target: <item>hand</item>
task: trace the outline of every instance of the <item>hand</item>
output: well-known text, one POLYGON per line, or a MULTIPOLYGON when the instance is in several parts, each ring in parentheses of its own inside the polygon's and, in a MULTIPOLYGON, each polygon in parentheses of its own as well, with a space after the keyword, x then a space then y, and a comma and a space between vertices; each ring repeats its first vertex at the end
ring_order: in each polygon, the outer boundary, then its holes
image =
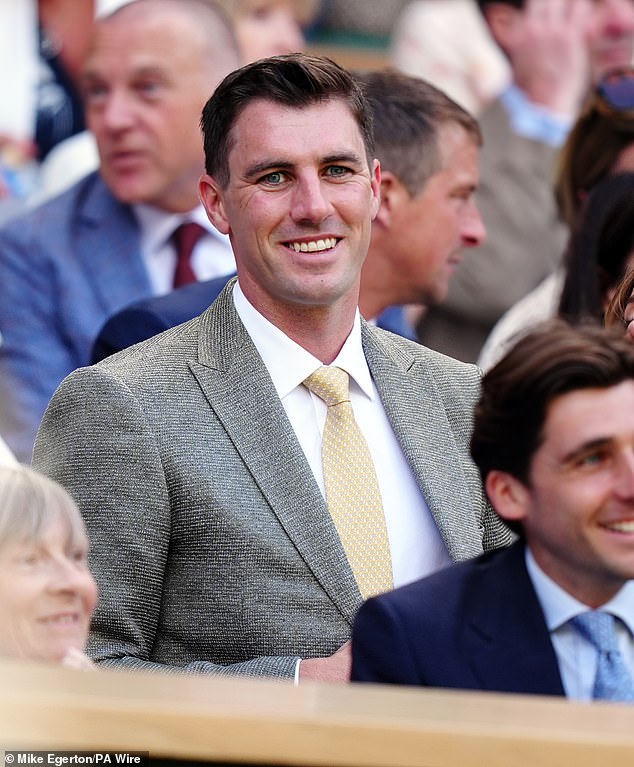
POLYGON ((349 681, 351 668, 351 644, 349 640, 332 655, 328 657, 316 658, 301 660, 299 672, 299 682, 309 680, 323 682, 344 683, 349 681))
POLYGON ((587 0, 527 0, 523 10, 518 12, 517 21, 508 32, 505 43, 512 65, 515 82, 527 95, 532 102, 545 106, 563 115, 575 117, 589 85, 590 73, 589 49, 586 37, 593 12, 592 3, 587 0))
POLYGON ((70 648, 60 663, 65 667, 83 670, 92 670, 96 669, 96 666, 91 659, 82 652, 75 648, 70 648))

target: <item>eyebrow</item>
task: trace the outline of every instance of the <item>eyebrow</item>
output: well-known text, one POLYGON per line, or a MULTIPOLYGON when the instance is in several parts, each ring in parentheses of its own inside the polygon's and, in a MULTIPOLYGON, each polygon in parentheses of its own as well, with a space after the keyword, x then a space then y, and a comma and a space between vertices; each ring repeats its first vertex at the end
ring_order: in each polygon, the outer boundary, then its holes
MULTIPOLYGON (((247 178, 253 177, 274 169, 285 170, 290 170, 296 165, 286 160, 279 160, 271 159, 255 163, 247 168, 244 175, 247 178)), ((362 166, 366 159, 360 157, 356 153, 342 152, 324 156, 320 161, 320 165, 326 165, 346 163, 357 166, 362 166)))
POLYGON ((569 463, 585 453, 594 450, 607 447, 613 444, 613 438, 609 437, 600 437, 586 442, 570 451, 570 452, 563 456, 561 463, 565 464, 569 463))

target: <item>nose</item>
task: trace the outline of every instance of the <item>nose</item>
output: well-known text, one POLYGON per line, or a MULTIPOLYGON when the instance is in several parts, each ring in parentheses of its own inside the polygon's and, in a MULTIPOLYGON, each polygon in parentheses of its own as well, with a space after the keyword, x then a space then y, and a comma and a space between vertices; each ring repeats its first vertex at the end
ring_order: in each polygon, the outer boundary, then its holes
POLYGON ((620 499, 630 501, 634 500, 634 449, 628 449, 623 455, 618 468, 618 473, 615 484, 615 493, 620 499))
POLYGON ((119 91, 111 91, 104 99, 98 112, 93 116, 93 120, 100 121, 103 127, 112 132, 117 132, 127 129, 133 122, 134 118, 133 107, 130 99, 123 93, 119 91))
POLYGON ((465 247, 476 247, 482 245, 486 240, 486 229, 479 210, 474 200, 469 200, 468 205, 464 213, 461 232, 463 245, 465 247))
POLYGON ((52 591, 72 593, 73 594, 83 594, 90 593, 97 588, 93 578, 85 564, 76 561, 67 556, 58 556, 55 560, 50 572, 50 587, 52 591))
MULTIPOLYGON (((630 0, 603 0, 603 28, 606 35, 616 37, 634 32, 634 3, 630 0)), ((600 14, 601 10, 599 7, 598 11, 600 14)))
POLYGON ((276 46, 281 54, 298 52, 304 50, 304 37, 300 26, 292 14, 280 14, 277 20, 276 31, 276 46))
POLYGON ((317 173, 309 173, 297 178, 293 191, 291 210, 291 218, 298 223, 319 224, 332 213, 333 208, 324 188, 324 184, 317 173))

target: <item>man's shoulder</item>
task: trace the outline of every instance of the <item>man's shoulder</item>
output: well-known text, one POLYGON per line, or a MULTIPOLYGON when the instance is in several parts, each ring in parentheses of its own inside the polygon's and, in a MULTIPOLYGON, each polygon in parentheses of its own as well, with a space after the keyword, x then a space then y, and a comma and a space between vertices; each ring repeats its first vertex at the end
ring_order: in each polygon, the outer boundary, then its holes
POLYGON ((188 320, 199 314, 212 304, 221 292, 227 283, 234 275, 229 273, 228 275, 194 283, 179 288, 164 295, 145 298, 121 310, 120 315, 124 315, 129 311, 133 311, 138 317, 138 313, 149 313, 163 316, 173 325, 179 324, 188 320))
POLYGON ((457 387, 464 385, 474 386, 479 389, 481 376, 481 371, 473 363, 466 363, 431 349, 418 342, 410 340, 385 330, 365 324, 364 331, 366 354, 385 355, 405 370, 410 370, 414 366, 418 366, 434 379, 439 385, 457 387))
POLYGON ((399 610, 414 614, 420 611, 422 604, 442 605, 444 612, 451 604, 460 605, 466 592, 479 591, 491 577, 497 579, 510 572, 517 570, 523 556, 523 544, 517 541, 508 547, 488 551, 474 558, 461 562, 452 564, 437 572, 378 597, 387 605, 391 604, 399 610))
POLYGON ((35 238, 52 246, 51 234, 69 231, 78 219, 86 217, 90 223, 97 223, 102 218, 107 218, 109 229, 118 219, 130 221, 131 209, 116 199, 100 177, 97 171, 89 174, 58 195, 10 220, 0 231, 0 239, 20 241, 35 238))

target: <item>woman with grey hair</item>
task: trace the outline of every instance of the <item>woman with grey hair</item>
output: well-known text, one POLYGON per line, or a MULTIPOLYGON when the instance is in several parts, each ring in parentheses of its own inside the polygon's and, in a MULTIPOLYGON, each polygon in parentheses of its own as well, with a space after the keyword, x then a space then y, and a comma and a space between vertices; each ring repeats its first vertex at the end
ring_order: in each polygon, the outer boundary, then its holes
POLYGON ((91 667, 91 662, 84 653, 91 618, 97 599, 97 587, 87 565, 88 541, 82 519, 74 502, 64 489, 54 481, 24 466, 0 467, 0 656, 60 663, 75 667, 91 667))

